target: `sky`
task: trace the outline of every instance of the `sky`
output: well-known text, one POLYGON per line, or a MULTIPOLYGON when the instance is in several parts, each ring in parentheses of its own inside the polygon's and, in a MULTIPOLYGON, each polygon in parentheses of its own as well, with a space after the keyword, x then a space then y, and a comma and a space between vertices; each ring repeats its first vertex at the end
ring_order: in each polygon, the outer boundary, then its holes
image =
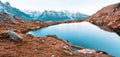
POLYGON ((80 12, 86 14, 91 15, 95 13, 102 8, 106 6, 112 4, 117 3, 120 1, 118 0, 0 0, 5 3, 6 2, 10 2, 11 6, 15 7, 21 10, 35 10, 39 11, 50 10, 57 10, 55 11, 67 10, 75 12, 79 11, 80 12))

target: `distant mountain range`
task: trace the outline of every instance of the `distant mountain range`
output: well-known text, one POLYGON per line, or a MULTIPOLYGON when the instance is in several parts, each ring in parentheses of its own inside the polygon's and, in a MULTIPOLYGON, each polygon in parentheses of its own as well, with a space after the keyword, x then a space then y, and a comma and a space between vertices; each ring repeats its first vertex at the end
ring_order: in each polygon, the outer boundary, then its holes
POLYGON ((41 19, 45 21, 55 20, 59 21, 60 20, 68 20, 81 19, 86 17, 89 16, 78 12, 76 13, 72 13, 68 11, 57 11, 51 10, 49 11, 45 10, 45 11, 37 18, 41 20, 41 19))
POLYGON ((38 19, 38 18, 42 13, 39 11, 35 11, 27 10, 22 11, 27 14, 32 18, 30 19, 35 19, 33 20, 37 19, 38 19))
POLYGON ((15 16, 19 18, 21 18, 27 20, 38 20, 49 21, 53 21, 66 20, 82 19, 83 18, 88 17, 88 15, 77 12, 73 13, 69 11, 60 11, 48 10, 50 11, 46 10, 44 12, 36 11, 32 11, 28 10, 22 11, 18 9, 11 6, 9 2, 3 3, 0 1, 0 12, 4 12, 10 15, 11 16, 15 16))

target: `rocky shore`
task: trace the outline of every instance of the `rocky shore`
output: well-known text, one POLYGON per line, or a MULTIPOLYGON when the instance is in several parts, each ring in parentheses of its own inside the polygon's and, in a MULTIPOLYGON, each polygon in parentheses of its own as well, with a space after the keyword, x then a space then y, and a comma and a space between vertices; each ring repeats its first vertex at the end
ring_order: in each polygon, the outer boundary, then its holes
MULTIPOLYGON (((100 51, 92 49, 87 49, 79 46, 75 46, 65 40, 62 39, 54 35, 50 35, 42 37, 38 37, 30 35, 31 34, 26 34, 26 32, 33 30, 39 29, 45 27, 52 25, 54 25, 54 23, 46 22, 36 20, 30 21, 26 21, 18 18, 12 17, 12 19, 8 18, 3 21, 0 22, 0 57, 112 57, 114 56, 110 55, 107 53, 103 51, 100 51), (74 50, 75 47, 78 50, 74 50), (11 20, 13 21, 9 21, 9 19, 11 20)), ((2 17, 1 21, 3 19, 2 17)))

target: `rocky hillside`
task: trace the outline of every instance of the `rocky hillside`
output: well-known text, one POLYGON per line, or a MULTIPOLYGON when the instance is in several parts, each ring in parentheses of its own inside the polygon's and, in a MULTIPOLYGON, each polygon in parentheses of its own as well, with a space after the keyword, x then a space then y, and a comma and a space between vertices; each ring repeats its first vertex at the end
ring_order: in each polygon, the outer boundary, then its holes
MULTIPOLYGON (((14 19, 15 23, 7 22, 10 20, 5 16, 6 18, 4 19, 8 21, 4 21, 0 22, 0 57, 114 57, 112 56, 107 53, 103 51, 100 51, 92 49, 87 49, 79 46, 75 46, 68 42, 54 35, 50 35, 42 37, 36 37, 25 33, 32 30, 34 30, 39 29, 43 27, 46 27, 50 25, 54 25, 53 24, 44 22, 42 21, 37 20, 31 21, 25 21, 21 19, 17 19, 17 18, 14 19), (73 50, 76 49, 78 50, 73 50)), ((1 18, 0 20, 2 20, 1 18)))
POLYGON ((15 22, 13 18, 14 17, 12 17, 6 13, 2 12, 0 12, 0 22, 6 21, 9 22, 15 22))
POLYGON ((103 28, 108 30, 111 30, 112 32, 112 30, 116 32, 120 35, 120 30, 119 32, 120 28, 120 22, 119 24, 120 20, 120 3, 118 3, 116 4, 110 5, 105 7, 93 15, 87 18, 85 21, 88 21, 103 28), (108 29, 108 28, 109 28, 110 29, 108 29), (117 29, 117 30, 116 31, 116 29, 117 29))

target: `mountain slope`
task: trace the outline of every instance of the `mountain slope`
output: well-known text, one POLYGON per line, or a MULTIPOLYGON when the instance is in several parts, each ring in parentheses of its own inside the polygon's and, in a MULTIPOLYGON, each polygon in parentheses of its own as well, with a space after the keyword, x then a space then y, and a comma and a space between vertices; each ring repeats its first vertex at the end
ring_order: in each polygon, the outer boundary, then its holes
POLYGON ((115 4, 111 5, 105 7, 93 15, 89 17, 86 19, 84 20, 90 22, 101 27, 104 27, 104 29, 108 28, 106 29, 110 28, 109 29, 116 32, 120 35, 120 3, 115 4))
POLYGON ((13 23, 14 22, 16 21, 12 18, 14 17, 12 17, 6 13, 2 12, 0 12, 0 22, 4 22, 4 21, 13 23))
POLYGON ((18 9, 11 6, 9 2, 6 2, 5 4, 0 1, 0 12, 4 12, 10 14, 8 15, 14 16, 25 19, 30 19, 30 16, 26 14, 18 9))
POLYGON ((109 24, 107 23, 111 22, 115 20, 119 20, 120 18, 120 6, 119 8, 120 3, 118 3, 116 4, 110 5, 105 7, 93 15, 88 18, 87 17, 87 21, 88 21, 99 26, 103 26, 109 24))

